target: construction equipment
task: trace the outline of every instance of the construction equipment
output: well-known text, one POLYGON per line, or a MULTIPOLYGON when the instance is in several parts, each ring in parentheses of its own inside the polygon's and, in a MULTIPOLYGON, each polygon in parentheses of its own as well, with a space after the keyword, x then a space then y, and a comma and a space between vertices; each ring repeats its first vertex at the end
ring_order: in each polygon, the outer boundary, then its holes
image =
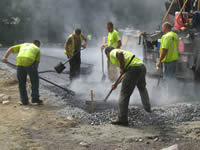
MULTIPOLYGON (((128 67, 133 59, 134 59, 135 55, 133 55, 131 59, 128 63, 126 67, 125 66, 125 71, 122 73, 120 75, 114 84, 117 85, 120 83, 122 77, 125 73, 127 71, 128 67)), ((109 97, 114 89, 112 87, 111 89, 107 95, 104 100, 105 103, 109 97)))
MULTIPOLYGON (((175 22, 173 31, 176 32, 179 37, 179 59, 177 64, 176 77, 178 79, 182 81, 192 81, 193 79, 193 74, 189 67, 193 65, 194 58, 196 49, 198 49, 198 44, 200 40, 199 32, 199 28, 198 30, 199 24, 195 25, 198 27, 194 27, 194 20, 193 16, 195 16, 195 12, 198 12, 200 7, 200 0, 198 0, 198 7, 194 7, 188 12, 188 16, 185 16, 190 19, 188 19, 184 20, 179 18, 185 18, 184 14, 187 6, 186 4, 192 3, 190 2, 192 1, 184 0, 182 4, 182 5, 174 3, 174 0, 172 0, 170 5, 162 21, 164 22, 169 14, 170 11, 172 7, 172 5, 180 5, 178 6, 176 11, 178 10, 180 11, 176 17, 176 13, 173 15, 175 15, 174 24, 175 22), (184 27, 176 28, 175 25, 177 24, 184 27), (192 19, 191 23, 190 24, 189 20, 192 19), (195 28, 196 30, 193 29, 195 28)), ((144 61, 147 67, 147 74, 151 77, 157 77, 158 79, 158 85, 160 81, 160 72, 159 74, 155 67, 157 60, 160 56, 160 41, 162 34, 158 33, 160 32, 148 33, 144 32, 141 36, 143 39, 141 43, 143 44, 143 55, 144 61)))
MULTIPOLYGON (((57 73, 62 73, 65 68, 66 68, 65 65, 66 64, 72 59, 74 59, 72 58, 81 52, 82 51, 79 51, 75 53, 74 56, 63 63, 61 62, 53 68, 55 69, 57 73)), ((80 49, 83 50, 84 50, 84 48, 80 49)))

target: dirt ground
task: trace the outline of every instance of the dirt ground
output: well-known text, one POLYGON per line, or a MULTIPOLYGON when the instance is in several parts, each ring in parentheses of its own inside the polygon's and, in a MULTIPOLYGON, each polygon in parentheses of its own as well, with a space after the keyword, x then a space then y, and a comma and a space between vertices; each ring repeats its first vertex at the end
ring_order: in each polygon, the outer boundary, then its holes
MULTIPOLYGON (((44 105, 36 105, 20 106, 19 101, 18 86, 15 74, 1 68, 0 69, 0 150, 158 150, 177 144, 179 150, 200 150, 200 121, 192 122, 185 122, 178 126, 144 126, 135 128, 115 126, 108 124, 106 125, 92 126, 75 119, 68 116, 62 117, 57 114, 57 111, 64 107, 61 105, 48 103, 49 97, 45 95, 42 95, 41 99, 44 100, 44 105)), ((28 84, 28 92, 30 89, 30 84, 28 84)))

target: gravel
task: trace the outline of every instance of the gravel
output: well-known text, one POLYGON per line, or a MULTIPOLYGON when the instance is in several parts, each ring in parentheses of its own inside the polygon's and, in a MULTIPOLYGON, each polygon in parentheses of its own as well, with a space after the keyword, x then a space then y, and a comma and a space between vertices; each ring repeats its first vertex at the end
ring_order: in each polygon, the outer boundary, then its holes
MULTIPOLYGON (((132 126, 137 126, 160 125, 174 125, 178 124, 182 122, 193 121, 199 121, 200 119, 200 104, 196 104, 178 103, 179 104, 174 104, 169 106, 161 107, 153 107, 152 112, 153 113, 148 113, 144 111, 144 109, 140 107, 130 106, 129 111, 129 125, 132 126)), ((58 112, 60 114, 66 116, 71 116, 75 118, 77 118, 92 125, 98 125, 110 123, 111 120, 116 119, 118 112, 116 108, 114 109, 109 109, 105 108, 105 110, 100 112, 90 113, 86 112, 89 110, 85 109, 85 110, 80 108, 68 106, 66 106, 66 107, 58 112)))
MULTIPOLYGON (((82 95, 76 94, 76 96, 71 96, 73 95, 67 94, 63 90, 42 82, 41 87, 45 89, 40 93, 50 97, 50 103, 56 103, 62 105, 62 110, 58 111, 58 115, 69 117, 70 116, 74 118, 82 120, 82 121, 92 125, 97 125, 110 123, 110 121, 117 118, 117 102, 109 100, 107 103, 99 101, 98 103, 95 103, 95 113, 91 113, 91 106, 86 104, 87 99, 82 95), (50 91, 49 92, 44 91, 50 91)), ((175 125, 183 122, 190 121, 200 121, 200 103, 194 103, 190 102, 188 103, 178 103, 170 105, 166 105, 162 107, 152 107, 152 113, 145 112, 143 108, 132 105, 129 108, 129 123, 130 127, 136 126, 161 125, 175 125)), ((57 83, 62 86, 66 88, 69 81, 65 79, 68 78, 68 75, 60 75, 53 73, 48 75, 44 75, 45 77, 53 79, 57 83)), ((53 61, 47 61, 53 64, 42 63, 43 67, 48 66, 47 68, 51 68, 57 63, 54 59, 50 59, 53 61)), ((42 57, 49 60, 50 58, 42 57)))

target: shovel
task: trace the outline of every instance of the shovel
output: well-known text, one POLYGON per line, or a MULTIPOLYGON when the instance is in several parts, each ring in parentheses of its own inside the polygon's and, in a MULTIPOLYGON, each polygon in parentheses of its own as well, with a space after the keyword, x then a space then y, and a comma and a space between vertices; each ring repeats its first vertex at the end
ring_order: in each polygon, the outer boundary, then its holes
MULTIPOLYGON (((65 68, 66 68, 65 65, 66 64, 72 59, 73 59, 73 57, 79 53, 80 53, 80 51, 76 53, 75 52, 74 56, 63 63, 61 62, 53 68, 55 69, 57 73, 62 73, 65 68)), ((82 50, 85 48, 81 49, 82 50)))
POLYGON ((106 76, 104 72, 104 56, 103 52, 104 48, 101 48, 102 60, 102 74, 103 72, 102 80, 103 82, 106 78, 106 76))
MULTIPOLYGON (((133 55, 131 59, 128 63, 126 67, 124 72, 120 74, 120 75, 114 84, 117 85, 120 83, 122 77, 125 73, 127 71, 128 67, 133 59, 134 59, 135 55, 133 55)), ((107 95, 104 100, 105 103, 109 97, 114 89, 112 87, 111 89, 107 95)))
POLYGON ((162 90, 160 86, 160 82, 162 78, 163 74, 163 69, 162 64, 160 68, 156 68, 158 72, 158 76, 156 85, 152 87, 151 97, 154 99, 160 98, 162 93, 162 90))

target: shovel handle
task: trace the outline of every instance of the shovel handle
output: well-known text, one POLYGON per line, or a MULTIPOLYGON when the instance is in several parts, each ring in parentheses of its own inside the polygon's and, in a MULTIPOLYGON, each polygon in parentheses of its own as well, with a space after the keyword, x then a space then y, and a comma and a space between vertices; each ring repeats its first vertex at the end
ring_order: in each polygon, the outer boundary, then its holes
MULTIPOLYGON (((117 80, 116 80, 114 84, 118 85, 121 78, 124 74, 125 73, 121 73, 117 80)), ((104 100, 105 103, 109 97, 114 89, 112 87, 111 89, 107 95, 104 100)))
POLYGON ((104 59, 103 52, 104 48, 101 48, 102 60, 102 72, 104 75, 104 59))
POLYGON ((75 53, 73 57, 71 58, 64 62, 63 65, 64 65, 70 61, 72 59, 74 59, 72 58, 76 55, 79 53, 80 53, 80 51, 85 49, 86 48, 82 48, 81 50, 75 53))
MULTIPOLYGON (((120 74, 120 75, 114 84, 117 85, 118 85, 120 80, 121 80, 121 78, 125 73, 127 71, 128 67, 134 58, 135 56, 134 54, 131 59, 128 63, 124 72, 120 74)), ((104 100, 105 103, 109 97, 114 89, 112 87, 111 89, 107 95, 104 100)))

